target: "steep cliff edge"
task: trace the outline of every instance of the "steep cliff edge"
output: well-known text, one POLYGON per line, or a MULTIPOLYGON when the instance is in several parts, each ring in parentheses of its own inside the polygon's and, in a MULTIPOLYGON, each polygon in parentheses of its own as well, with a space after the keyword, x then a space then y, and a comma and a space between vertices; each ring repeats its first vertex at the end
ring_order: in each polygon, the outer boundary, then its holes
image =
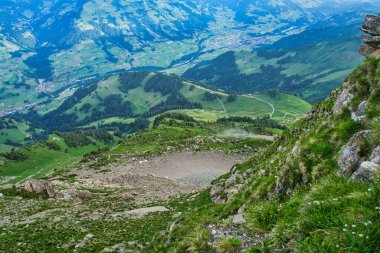
POLYGON ((172 226, 159 245, 154 247, 155 251, 165 250, 171 252, 375 252, 379 251, 380 223, 380 184, 379 180, 380 170, 380 60, 378 56, 378 44, 367 42, 376 40, 378 33, 371 28, 377 28, 378 15, 368 15, 363 24, 363 30, 375 36, 362 38, 365 43, 376 49, 366 56, 370 57, 346 79, 342 87, 332 92, 328 99, 316 105, 309 114, 295 123, 292 128, 279 137, 271 147, 242 164, 235 165, 229 173, 215 181, 210 193, 210 201, 179 218, 172 226))

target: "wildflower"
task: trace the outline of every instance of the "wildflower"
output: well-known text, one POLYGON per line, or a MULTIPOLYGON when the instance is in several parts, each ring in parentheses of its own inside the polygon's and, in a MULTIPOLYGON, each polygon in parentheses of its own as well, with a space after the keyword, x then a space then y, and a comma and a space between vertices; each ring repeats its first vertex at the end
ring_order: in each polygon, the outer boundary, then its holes
POLYGON ((357 226, 354 224, 351 226, 354 228, 357 226))
POLYGON ((339 245, 337 243, 336 248, 339 248, 339 245))
POLYGON ((352 232, 352 234, 355 234, 355 232, 352 232))
POLYGON ((348 227, 347 223, 346 225, 345 223, 345 227, 348 227))
POLYGON ((359 234, 359 237, 363 237, 363 234, 359 234))
POLYGON ((343 229, 344 232, 348 231, 346 230, 348 229, 343 229))

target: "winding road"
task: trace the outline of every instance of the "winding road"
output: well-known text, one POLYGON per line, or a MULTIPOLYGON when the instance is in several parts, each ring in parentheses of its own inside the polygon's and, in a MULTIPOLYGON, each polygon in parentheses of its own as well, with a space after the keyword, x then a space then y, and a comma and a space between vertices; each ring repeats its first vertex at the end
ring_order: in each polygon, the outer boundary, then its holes
MULTIPOLYGON (((270 114, 269 112, 270 118, 272 118, 275 112, 275 108, 274 105, 269 102, 255 96, 251 95, 241 95, 248 98, 255 99, 268 105, 271 107, 272 111, 270 114)), ((216 91, 211 90, 201 86, 197 85, 193 83, 191 83, 191 84, 200 89, 212 92, 213 93, 225 96, 228 96, 228 94, 222 92, 216 91)), ((221 100, 218 97, 218 99, 221 103, 225 111, 223 112, 227 112, 225 107, 221 100)))

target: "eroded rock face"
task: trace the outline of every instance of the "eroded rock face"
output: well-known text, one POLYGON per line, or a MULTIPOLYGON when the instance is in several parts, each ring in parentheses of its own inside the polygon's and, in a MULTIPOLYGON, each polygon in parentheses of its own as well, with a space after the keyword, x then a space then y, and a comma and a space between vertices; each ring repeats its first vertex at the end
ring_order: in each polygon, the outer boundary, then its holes
POLYGON ((367 57, 380 57, 380 15, 367 15, 364 20, 362 26, 362 31, 372 36, 362 36, 362 41, 368 46, 360 46, 359 51, 361 54, 367 57))
POLYGON ((343 174, 348 175, 346 176, 351 176, 353 172, 357 169, 361 161, 363 161, 363 157, 361 157, 361 153, 362 149, 361 145, 362 141, 365 141, 369 136, 371 132, 372 131, 361 131, 353 136, 346 145, 342 147, 341 151, 339 152, 337 161, 343 174))

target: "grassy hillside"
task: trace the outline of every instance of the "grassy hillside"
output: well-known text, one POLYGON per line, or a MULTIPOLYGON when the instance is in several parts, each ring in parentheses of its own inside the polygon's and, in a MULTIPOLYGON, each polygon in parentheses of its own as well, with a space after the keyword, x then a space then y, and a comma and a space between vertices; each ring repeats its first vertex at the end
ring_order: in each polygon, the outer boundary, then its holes
POLYGON ((198 121, 188 115, 177 112, 172 112, 161 115, 155 119, 153 128, 135 134, 121 142, 115 147, 111 151, 113 155, 121 155, 125 154, 142 156, 155 155, 170 151, 170 152, 182 150, 186 148, 190 148, 198 151, 209 150, 218 150, 226 153, 235 152, 241 152, 253 150, 263 147, 271 142, 270 138, 264 138, 258 134, 265 134, 270 135, 284 129, 282 126, 271 120, 257 121, 252 121, 248 123, 232 120, 228 122, 216 122, 212 123, 208 122, 198 121), (239 137, 236 133, 240 133, 239 137))
MULTIPOLYGON (((0 226, 7 232, 0 241, 0 250, 6 249, 13 251, 20 249, 32 251, 44 249, 49 251, 59 245, 68 251, 81 248, 80 251, 101 251, 107 246, 111 247, 120 242, 134 242, 124 246, 130 249, 136 248, 140 244, 144 246, 152 240, 158 231, 163 231, 176 215, 180 212, 185 212, 190 208, 206 201, 205 194, 190 200, 188 194, 164 201, 155 199, 147 203, 137 203, 129 196, 134 189, 130 187, 135 177, 128 181, 128 187, 115 188, 108 182, 104 188, 89 188, 77 181, 76 173, 86 173, 90 170, 94 170, 94 175, 101 176, 112 168, 120 166, 120 170, 126 172, 124 167, 134 160, 141 161, 151 156, 166 152, 190 149, 194 151, 208 151, 213 152, 222 151, 234 154, 249 154, 264 148, 273 142, 250 135, 237 137, 230 135, 222 135, 225 129, 242 129, 248 125, 263 128, 275 129, 274 121, 269 120, 248 124, 241 122, 215 123, 199 122, 183 114, 171 112, 157 117, 154 121, 154 128, 137 133, 124 140, 117 145, 113 142, 107 143, 98 141, 92 145, 71 147, 80 136, 71 134, 55 134, 50 136, 48 141, 16 150, 30 159, 16 161, 4 158, 0 158, 5 163, 0 166, 0 184, 20 182, 28 178, 55 178, 58 187, 72 183, 83 190, 88 190, 102 199, 90 199, 79 203, 77 200, 55 201, 45 199, 32 194, 27 194, 10 189, 1 189, 0 191, 4 196, 0 209, 5 218, 12 216, 13 208, 21 208, 20 205, 27 205, 33 226, 17 223, 10 227, 1 222, 0 226), (73 213, 80 215, 95 213, 103 213, 108 207, 111 214, 141 207, 155 205, 164 205, 169 208, 168 212, 152 214, 136 219, 110 217, 108 220, 91 218, 75 223, 73 213), (33 215, 41 212, 46 214, 42 219, 63 214, 69 216, 65 219, 53 221, 56 226, 53 230, 49 225, 51 221, 34 222, 33 215), (73 242, 64 247, 65 242, 71 240, 81 240, 88 232, 95 234, 97 238, 94 242, 77 248, 73 242), (21 245, 15 244, 15 240, 29 243, 21 245), (115 146, 109 149, 98 149, 106 146, 115 146)), ((144 191, 153 191, 158 190, 147 187, 144 191)), ((150 182, 145 182, 144 187, 148 186, 150 182)), ((89 137, 89 132, 83 134, 89 137)), ((152 181, 157 178, 148 178, 152 181)))
MULTIPOLYGON (((275 121, 268 118, 253 119, 248 117, 220 118, 225 120, 211 122, 199 121, 179 111, 174 111, 151 118, 146 130, 130 135, 123 140, 120 133, 106 129, 77 130, 72 132, 56 132, 48 137, 47 141, 40 141, 33 144, 25 145, 7 152, 0 152, 0 177, 2 182, 15 183, 20 182, 28 178, 41 178, 54 172, 58 173, 72 169, 82 160, 84 155, 88 155, 94 151, 100 151, 93 154, 95 160, 101 156, 100 162, 96 166, 100 167, 108 163, 114 162, 113 158, 125 155, 138 156, 156 155, 168 151, 184 150, 186 148, 191 148, 197 150, 219 150, 227 153, 232 152, 246 152, 258 149, 265 146, 271 142, 270 135, 280 133, 286 128, 275 121), (260 135, 267 135, 266 138, 260 135)), ((111 121, 98 122, 107 125, 121 121, 116 118, 111 121)), ((122 121, 121 123, 132 124, 126 122, 122 121)))
MULTIPOLYGON (((220 91, 213 91, 173 75, 149 72, 129 72, 113 76, 85 87, 77 89, 72 96, 67 99, 56 109, 51 111, 40 117, 39 121, 45 124, 46 128, 53 130, 68 130, 78 127, 89 127, 113 123, 125 124, 136 118, 151 118, 166 111, 179 110, 183 112, 192 114, 194 110, 211 115, 210 120, 233 115, 239 116, 260 117, 269 115, 276 119, 292 121, 300 115, 306 113, 310 108, 310 104, 295 96, 284 94, 278 94, 274 96, 264 95, 238 95, 234 96, 220 91)), ((35 119, 36 115, 29 116, 35 119)))
POLYGON ((43 136, 43 131, 44 130, 32 127, 31 126, 29 121, 12 118, 0 118, 0 152, 10 151, 13 147, 26 144, 33 143, 35 139, 43 136))
POLYGON ((24 120, 8 118, 3 120, 4 126, 1 131, 0 138, 1 152, 8 151, 13 147, 23 144, 31 143, 42 138, 46 138, 46 134, 55 131, 70 131, 78 129, 95 128, 102 128, 112 131, 117 131, 124 135, 143 129, 153 122, 156 116, 168 111, 178 111, 193 117, 198 120, 214 122, 221 118, 235 116, 245 116, 253 118, 269 116, 281 123, 288 126, 299 116, 310 111, 311 105, 300 98, 292 95, 280 93, 255 95, 249 94, 242 94, 236 95, 226 93, 220 90, 212 90, 181 78, 177 76, 151 72, 125 72, 127 73, 112 76, 84 87, 78 88, 71 91, 73 93, 57 106, 47 111, 47 107, 43 106, 39 112, 32 110, 27 114, 18 114, 19 118, 24 118, 24 120))
POLYGON ((98 133, 92 132, 81 132, 50 135, 47 141, 37 142, 34 144, 26 145, 8 152, 4 151, 0 152, 0 160, 2 163, 0 166, 0 176, 2 183, 14 183, 21 182, 28 178, 41 178, 54 171, 66 170, 76 163, 83 159, 83 155, 102 148, 115 145, 118 138, 104 131, 98 130, 98 133))
POLYGON ((265 151, 238 165, 235 169, 215 182, 213 188, 204 194, 210 194, 212 199, 195 207, 192 211, 178 218, 173 226, 165 237, 159 236, 162 242, 153 244, 147 252, 239 252, 243 249, 253 252, 273 252, 277 251, 304 252, 377 252, 380 246, 378 239, 380 235, 379 210, 380 196, 379 165, 372 171, 363 171, 359 164, 374 158, 380 144, 379 134, 380 96, 378 82, 380 78, 380 60, 368 60, 351 74, 346 85, 333 93, 327 100, 316 105, 307 117, 297 122, 265 151), (358 105, 368 103, 360 121, 354 117, 358 112, 358 105), (346 105, 343 99, 347 91, 354 96, 346 105), (348 151, 353 144, 359 146, 358 151, 348 151), (348 171, 344 170, 347 162, 354 166, 348 171), (359 153, 359 163, 354 162, 355 152, 359 153), (348 152, 354 152, 345 158, 348 152))
MULTIPOLYGON (((225 130, 233 128, 248 129, 254 125, 264 132, 276 127, 276 121, 265 118, 258 121, 246 117, 225 118, 215 122, 197 121, 187 115, 173 112, 155 117, 152 123, 153 128, 134 134, 109 150, 102 150, 86 155, 80 163, 57 170, 48 180, 55 180, 59 188, 72 187, 89 191, 93 194, 93 198, 83 200, 73 199, 64 201, 56 199, 45 199, 40 196, 12 189, 0 190, 4 196, 0 209, 6 218, 1 225, 4 232, 0 241, 0 249, 11 251, 63 250, 84 252, 93 251, 132 250, 143 252, 219 252, 233 253, 243 250, 249 252, 377 252, 379 248, 379 216, 380 190, 378 174, 364 171, 367 176, 358 177, 361 166, 371 159, 378 164, 379 160, 371 154, 379 150, 379 125, 380 105, 378 81, 380 77, 380 60, 369 60, 350 76, 346 85, 332 93, 327 100, 316 105, 310 113, 281 134, 273 143, 247 135, 238 139, 225 130), (158 178, 153 176, 132 186, 139 176, 128 172, 128 162, 136 165, 145 163, 150 156, 183 149, 200 150, 220 150, 233 153, 240 152, 253 155, 248 161, 237 165, 227 174, 214 181, 212 188, 199 192, 158 200, 153 198, 139 204, 138 197, 154 189, 165 194, 174 186, 166 181, 163 185, 146 186, 158 178), (124 212, 154 206, 166 206, 168 211, 151 213, 141 217, 129 216, 124 212), (347 161, 351 162, 356 153, 359 159, 348 172, 341 169, 347 161), (353 152, 352 156, 342 160, 343 149, 353 152), (364 111, 357 111, 362 103, 367 104, 364 111), (364 117, 357 121, 357 113, 364 117), (346 149, 351 145, 355 145, 355 149, 346 149)), ((51 137, 50 141, 56 141, 58 146, 65 147, 76 143, 80 136, 60 134, 51 137)), ((47 153, 46 143, 35 147, 47 153)), ((2 159, 6 165, 15 163, 2 159)), ((21 153, 33 152, 27 149, 21 153)), ((50 143, 50 148, 57 148, 50 143)), ((5 173, 0 166, 0 173, 5 173)))

